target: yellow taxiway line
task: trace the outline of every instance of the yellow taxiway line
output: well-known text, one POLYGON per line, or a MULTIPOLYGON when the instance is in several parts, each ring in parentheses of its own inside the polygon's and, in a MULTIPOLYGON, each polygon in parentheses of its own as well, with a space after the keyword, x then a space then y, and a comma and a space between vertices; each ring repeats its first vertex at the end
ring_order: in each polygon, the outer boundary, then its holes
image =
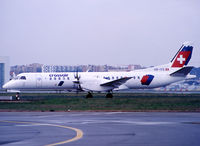
POLYGON ((14 121, 13 121, 0 121, 1 122, 11 123, 24 124, 39 125, 50 126, 64 128, 72 130, 76 132, 76 136, 71 139, 55 143, 46 145, 44 146, 54 146, 62 144, 64 144, 78 140, 82 138, 83 137, 83 133, 82 130, 75 128, 61 125, 53 124, 36 123, 32 122, 28 122, 14 121))

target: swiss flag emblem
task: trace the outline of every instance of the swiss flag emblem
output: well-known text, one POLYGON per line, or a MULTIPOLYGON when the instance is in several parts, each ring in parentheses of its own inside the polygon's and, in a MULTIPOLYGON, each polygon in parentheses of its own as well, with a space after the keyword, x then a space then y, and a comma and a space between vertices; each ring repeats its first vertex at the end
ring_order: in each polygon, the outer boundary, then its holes
POLYGON ((185 64, 188 58, 191 53, 190 51, 183 51, 179 52, 179 53, 176 57, 176 58, 173 63, 172 66, 173 67, 183 67, 185 64))

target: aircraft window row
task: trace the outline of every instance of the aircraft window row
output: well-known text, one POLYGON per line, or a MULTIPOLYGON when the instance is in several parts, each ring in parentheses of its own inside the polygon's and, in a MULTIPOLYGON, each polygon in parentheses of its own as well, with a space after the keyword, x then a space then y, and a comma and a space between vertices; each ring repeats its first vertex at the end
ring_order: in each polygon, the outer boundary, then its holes
POLYGON ((60 78, 62 77, 55 78, 57 77, 51 78, 50 76, 49 80, 70 80, 70 78, 68 77, 64 78, 66 77, 60 78))
MULTIPOLYGON (((116 76, 118 77, 112 77, 114 76, 110 77, 109 76, 107 77, 103 77, 103 78, 108 80, 112 79, 112 80, 116 79, 117 80, 124 77, 121 76, 121 77, 116 76)), ((140 79, 140 76, 133 76, 133 79, 140 79)))
POLYGON ((140 76, 135 77, 137 76, 133 76, 133 79, 140 79, 140 76))
POLYGON ((117 80, 124 77, 121 76, 121 77, 116 76, 118 77, 111 76, 113 77, 106 76, 108 77, 106 77, 104 76, 103 78, 109 80, 113 79, 112 80, 116 79, 117 80))

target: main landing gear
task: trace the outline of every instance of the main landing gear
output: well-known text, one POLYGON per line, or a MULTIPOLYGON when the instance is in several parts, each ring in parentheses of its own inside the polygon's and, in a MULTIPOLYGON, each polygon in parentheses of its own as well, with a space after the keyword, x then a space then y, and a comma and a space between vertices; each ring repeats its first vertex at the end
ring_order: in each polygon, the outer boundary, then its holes
POLYGON ((88 92, 87 96, 86 94, 86 98, 93 98, 93 96, 91 92, 88 92))
POLYGON ((106 94, 106 98, 113 98, 113 94, 109 92, 109 93, 106 94))
MULTIPOLYGON (((107 93, 105 97, 108 98, 113 98, 113 94, 110 92, 108 93, 107 93)), ((86 94, 86 98, 93 98, 93 96, 91 92, 88 92, 87 96, 86 94)))

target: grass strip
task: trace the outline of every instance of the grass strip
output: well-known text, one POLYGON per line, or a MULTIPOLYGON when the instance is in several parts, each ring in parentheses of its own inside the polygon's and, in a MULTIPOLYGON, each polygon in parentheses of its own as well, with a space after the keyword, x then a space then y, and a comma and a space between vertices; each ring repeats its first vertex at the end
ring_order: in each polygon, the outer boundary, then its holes
MULTIPOLYGON (((110 99, 106 99, 104 94, 94 94, 94 98, 88 99, 85 98, 85 93, 78 94, 74 93, 64 94, 50 94, 46 93, 38 94, 34 93, 28 94, 21 94, 21 101, 4 101, 0 102, 0 111, 59 111, 172 111, 195 112, 200 112, 200 94, 172 94, 160 93, 156 94, 150 93, 115 93, 114 98, 110 99)), ((9 96, 13 96, 15 95, 9 94, 5 94, 9 96)))

